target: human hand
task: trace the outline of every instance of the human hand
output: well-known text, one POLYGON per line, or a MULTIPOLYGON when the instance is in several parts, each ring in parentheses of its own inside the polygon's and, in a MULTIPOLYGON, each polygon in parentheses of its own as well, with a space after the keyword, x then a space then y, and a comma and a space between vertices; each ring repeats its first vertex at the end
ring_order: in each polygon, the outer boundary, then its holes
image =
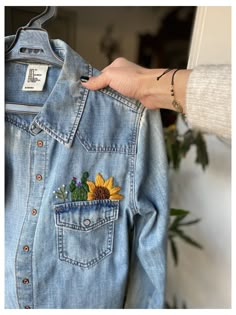
POLYGON ((141 99, 143 95, 142 94, 142 81, 141 79, 146 72, 148 70, 136 64, 131 62, 124 58, 118 58, 108 66, 102 70, 102 72, 99 76, 95 77, 90 77, 88 81, 84 83, 82 79, 82 84, 87 88, 93 90, 97 90, 109 86, 120 93, 128 97, 137 99, 141 99))
MULTIPOLYGON (((146 107, 150 109, 163 108, 174 110, 172 106, 172 98, 170 92, 170 86, 172 71, 169 72, 158 81, 157 82, 157 77, 161 75, 165 69, 148 69, 131 62, 124 58, 118 58, 108 66, 102 70, 102 72, 99 76, 93 77, 81 77, 81 82, 87 89, 96 90, 109 86, 118 92, 128 97, 137 99, 146 107)), ((185 90, 180 86, 179 95, 182 99, 185 94, 185 90)), ((182 73, 179 77, 183 77, 182 73)))

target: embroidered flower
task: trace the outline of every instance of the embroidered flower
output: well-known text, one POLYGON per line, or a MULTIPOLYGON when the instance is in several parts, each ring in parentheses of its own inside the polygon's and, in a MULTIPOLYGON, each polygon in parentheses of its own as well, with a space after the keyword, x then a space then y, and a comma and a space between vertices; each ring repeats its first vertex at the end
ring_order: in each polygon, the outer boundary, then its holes
POLYGON ((100 173, 98 173, 96 177, 95 182, 90 181, 86 181, 89 187, 89 191, 87 196, 88 200, 110 199, 111 200, 119 200, 123 199, 123 196, 118 192, 122 189, 119 186, 113 187, 113 177, 111 177, 106 180, 104 180, 104 179, 100 173))

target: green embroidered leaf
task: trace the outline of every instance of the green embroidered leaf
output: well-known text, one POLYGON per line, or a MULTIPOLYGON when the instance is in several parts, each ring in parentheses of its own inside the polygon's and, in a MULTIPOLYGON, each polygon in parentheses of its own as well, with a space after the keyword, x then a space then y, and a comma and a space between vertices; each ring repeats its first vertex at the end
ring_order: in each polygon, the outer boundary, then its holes
POLYGON ((69 187, 70 192, 73 192, 75 190, 76 186, 76 181, 72 179, 70 184, 69 187))
POLYGON ((89 187, 87 183, 84 183, 83 186, 84 190, 88 193, 89 191, 89 187))
POLYGON ((58 188, 58 190, 54 192, 54 193, 56 197, 57 198, 58 198, 64 201, 66 200, 68 196, 68 192, 66 191, 66 187, 67 186, 63 185, 62 186, 58 188))
POLYGON ((88 172, 84 172, 81 179, 81 183, 86 183, 88 179, 89 175, 89 173, 88 172))
POLYGON ((80 187, 76 187, 71 194, 72 201, 83 201, 87 200, 87 192, 84 188, 83 186, 78 186, 80 187))
MULTIPOLYGON (((81 182, 77 182, 77 178, 75 177, 74 176, 69 184, 69 190, 71 194, 71 201, 83 201, 87 200, 87 195, 89 191, 89 187, 87 184, 89 173, 87 172, 82 173, 81 182)), ((58 190, 54 192, 56 198, 62 199, 64 202, 67 198, 68 200, 68 193, 66 190, 66 186, 64 185, 62 185, 58 190)))
POLYGON ((71 197, 72 201, 76 201, 80 200, 79 197, 79 190, 77 186, 75 189, 74 187, 74 189, 71 193, 71 197))

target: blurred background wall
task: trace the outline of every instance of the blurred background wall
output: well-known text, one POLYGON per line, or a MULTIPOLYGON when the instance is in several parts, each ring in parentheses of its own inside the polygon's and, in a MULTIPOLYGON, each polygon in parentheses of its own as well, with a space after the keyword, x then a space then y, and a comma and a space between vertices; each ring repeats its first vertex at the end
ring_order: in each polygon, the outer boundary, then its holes
MULTIPOLYGON (((177 172, 170 169, 170 185, 171 207, 179 208, 190 210, 192 219, 201 218, 201 222, 196 225, 187 227, 188 234, 203 246, 203 250, 196 249, 178 240, 179 262, 177 268, 174 264, 169 250, 168 258, 167 300, 171 304, 175 296, 179 309, 185 302, 188 308, 230 308, 231 304, 231 161, 231 145, 213 136, 206 136, 207 146, 210 162, 209 167, 204 171, 194 163, 195 155, 194 148, 181 163, 181 169, 177 172)), ((59 7, 57 18, 44 27, 49 31, 50 38, 59 38, 65 41, 85 59, 100 70, 107 65, 109 61, 119 56, 123 56, 146 67, 187 67, 196 7, 162 7, 59 7)), ((220 62, 213 59, 214 55, 226 58, 225 62, 230 62, 230 23, 231 11, 229 7, 221 7, 206 11, 204 6, 197 24, 198 31, 193 34, 194 47, 191 47, 191 58, 192 66, 202 62, 220 62), (213 48, 213 42, 217 45, 217 53, 213 48), (197 34, 201 34, 201 43, 197 34)), ((29 19, 42 11, 45 7, 6 7, 6 35, 14 34, 19 26, 25 25, 29 19)), ((179 120, 179 128, 185 129, 179 120)))
MULTIPOLYGON (((199 251, 179 242, 180 260, 177 269, 169 259, 168 272, 168 291, 169 297, 175 293, 179 300, 183 295, 190 307, 199 308, 231 308, 231 302, 231 142, 207 134, 205 138, 210 162, 205 172, 194 163, 195 156, 193 148, 185 159, 179 172, 170 172, 171 193, 170 198, 172 206, 189 209, 194 217, 202 219, 201 223, 190 229, 192 237, 202 244, 204 249, 199 251)), ((189 68, 204 64, 231 64, 231 7, 213 7, 198 7, 193 32, 188 64, 189 68)), ((184 125, 179 119, 179 129, 184 131, 184 125)))

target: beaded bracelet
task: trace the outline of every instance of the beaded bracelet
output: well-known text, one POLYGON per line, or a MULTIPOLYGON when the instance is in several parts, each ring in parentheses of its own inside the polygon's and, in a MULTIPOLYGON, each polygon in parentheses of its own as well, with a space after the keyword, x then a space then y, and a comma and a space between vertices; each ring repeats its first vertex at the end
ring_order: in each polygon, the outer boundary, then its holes
POLYGON ((177 101, 175 97, 174 84, 174 77, 177 71, 181 70, 180 69, 176 69, 173 73, 171 81, 171 96, 173 96, 173 99, 172 104, 175 110, 180 113, 183 114, 183 108, 181 104, 179 104, 181 103, 177 101))
MULTIPOLYGON (((174 77, 177 71, 181 70, 180 69, 176 69, 173 73, 172 75, 171 84, 171 96, 173 96, 173 99, 172 104, 175 110, 180 113, 183 114, 183 108, 181 104, 177 101, 175 97, 174 84, 174 77)), ((169 72, 173 70, 169 68, 167 68, 161 75, 156 78, 158 80, 164 75, 169 72)))

